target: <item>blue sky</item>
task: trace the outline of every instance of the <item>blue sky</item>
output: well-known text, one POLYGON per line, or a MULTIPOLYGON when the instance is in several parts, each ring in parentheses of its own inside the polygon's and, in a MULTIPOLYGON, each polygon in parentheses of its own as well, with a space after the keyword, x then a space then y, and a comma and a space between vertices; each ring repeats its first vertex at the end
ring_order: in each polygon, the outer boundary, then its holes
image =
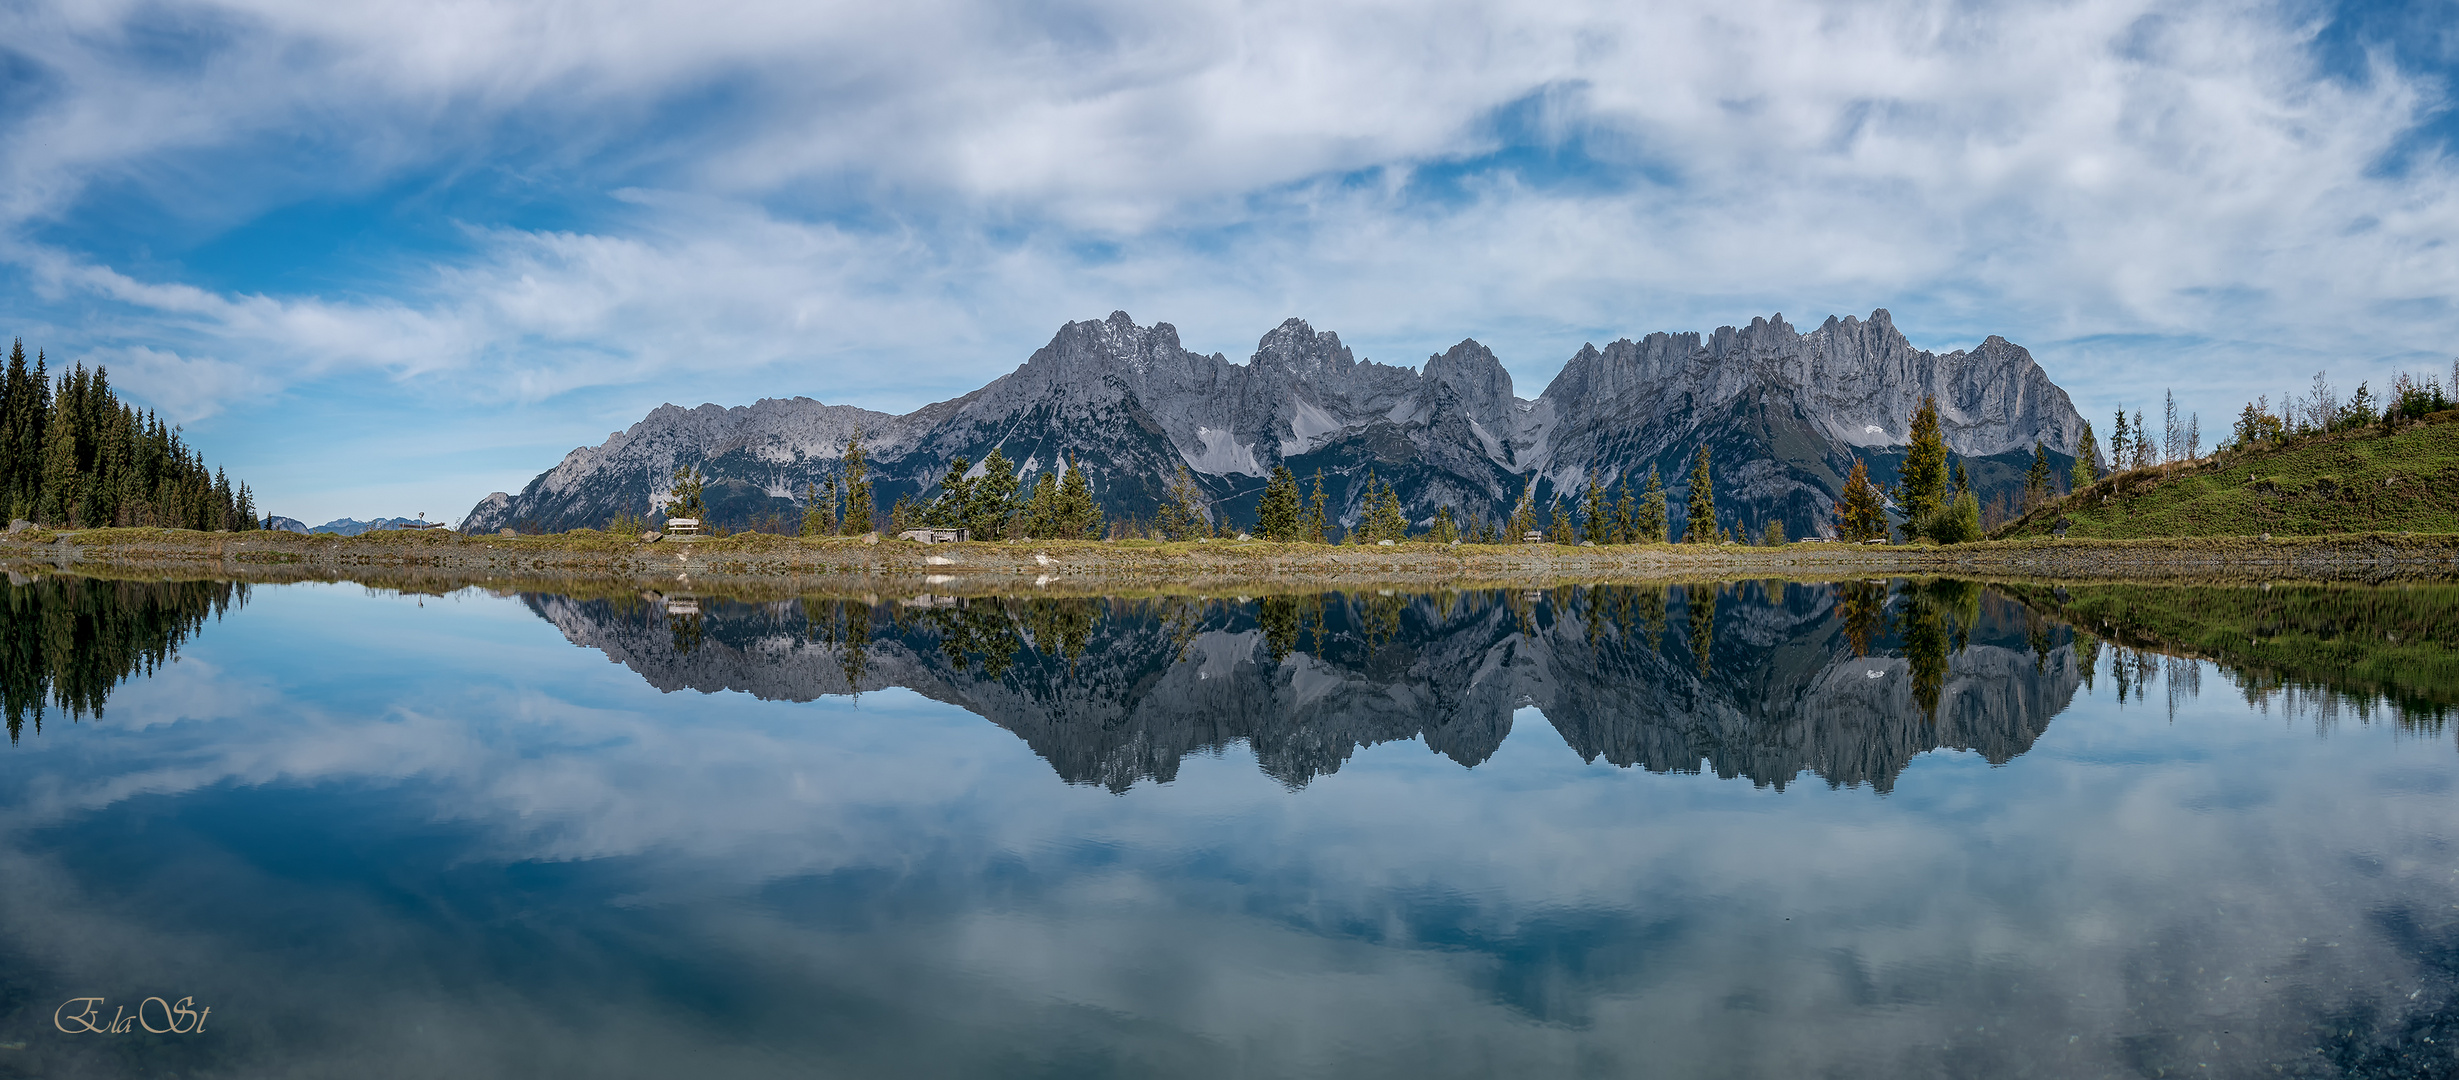
POLYGON ((301 518, 461 513, 657 406, 797 395, 898 411, 963 392, 1016 366, 1063 322, 1123 310, 1242 361, 1263 331, 1292 314, 1337 331, 1364 356, 1407 365, 1470 335, 1495 347, 1528 397, 1585 341, 1738 323, 1779 310, 1799 325, 1887 306, 1918 345, 1954 349, 1996 333, 2028 346, 2094 421, 2172 389, 2214 429, 2250 395, 2300 389, 2323 367, 2345 388, 2404 369, 2448 373, 2459 344, 2459 0, 2343 5, 2297 3, 1327 2, 568 3, 83 2, 0 6, 0 330, 63 360, 107 364, 125 394, 174 418, 278 512, 301 518))

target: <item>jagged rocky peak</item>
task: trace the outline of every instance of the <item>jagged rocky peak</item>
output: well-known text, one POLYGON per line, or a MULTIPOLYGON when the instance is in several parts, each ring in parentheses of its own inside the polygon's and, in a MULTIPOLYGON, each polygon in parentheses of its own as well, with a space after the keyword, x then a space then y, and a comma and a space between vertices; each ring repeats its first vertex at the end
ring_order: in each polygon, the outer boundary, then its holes
POLYGON ((1421 373, 1428 382, 1449 392, 1472 420, 1491 431, 1503 431, 1520 400, 1515 397, 1512 378, 1492 350, 1473 339, 1465 339, 1446 351, 1429 357, 1421 373))
POLYGON ((1356 364, 1351 351, 1341 343, 1337 333, 1326 331, 1318 333, 1302 318, 1289 318, 1261 338, 1250 362, 1253 366, 1278 370, 1302 377, 1340 374, 1356 364))
POLYGON ((723 492, 710 511, 722 523, 799 514, 795 495, 841 471, 840 450, 857 425, 864 432, 881 507, 904 495, 928 500, 953 459, 983 460, 995 447, 1012 463, 1082 463, 1113 514, 1150 518, 1170 473, 1185 465, 1225 513, 1250 520, 1263 477, 1279 464, 1328 475, 1337 518, 1353 521, 1367 472, 1397 485, 1410 518, 1424 524, 1444 505, 1463 518, 1500 518, 1532 481, 1541 500, 1575 497, 1587 478, 1683 477, 1701 446, 1713 449, 1720 516, 1754 534, 1773 522, 1795 537, 1825 530, 1850 460, 1865 456, 1883 478, 1923 395, 1937 395, 1950 447, 1966 457, 1998 459, 1980 480, 1985 502, 2037 442, 2071 455, 2083 427, 2069 400, 2024 349, 1994 335, 1972 349, 1938 354, 1914 348, 1882 308, 1863 318, 1833 316, 1805 334, 1778 313, 1704 334, 1659 332, 1581 348, 1535 401, 1520 399, 1499 357, 1470 338, 1410 369, 1357 359, 1337 334, 1292 317, 1263 334, 1245 364, 1187 350, 1171 323, 1141 326, 1126 312, 1064 325, 1020 366, 974 392, 897 416, 800 397, 773 397, 740 408, 663 406, 601 446, 578 448, 516 495, 482 501, 468 519, 475 529, 518 523, 566 529, 648 509, 675 465, 698 464, 723 492))

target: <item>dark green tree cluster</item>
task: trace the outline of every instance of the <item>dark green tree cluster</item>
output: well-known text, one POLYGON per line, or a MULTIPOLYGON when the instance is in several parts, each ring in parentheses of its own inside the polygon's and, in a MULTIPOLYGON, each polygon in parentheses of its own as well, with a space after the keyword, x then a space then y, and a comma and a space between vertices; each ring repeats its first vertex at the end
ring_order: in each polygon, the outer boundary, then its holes
POLYGON ((149 411, 141 412, 117 399, 101 366, 88 372, 81 363, 54 383, 39 352, 30 371, 21 342, 12 347, 5 376, 0 376, 0 497, 10 516, 59 527, 150 526, 207 530, 244 530, 258 527, 253 496, 245 483, 234 485, 222 471, 208 468, 201 454, 184 444, 180 433, 149 411))
POLYGON ((1015 528, 1018 537, 1028 539, 1095 539, 1100 537, 1105 519, 1102 508, 1093 498, 1085 472, 1070 459, 1064 465, 1065 476, 1063 480, 1046 470, 1039 473, 1031 493, 1021 508, 1015 528))
POLYGON ((1258 534, 1268 541, 1291 542, 1307 538, 1302 535, 1306 514, 1301 502, 1297 481, 1286 465, 1276 465, 1258 507, 1258 534))
POLYGON ((1379 482, 1371 471, 1367 477, 1360 524, 1356 532, 1357 538, 1363 543, 1376 543, 1387 540, 1397 543, 1407 538, 1410 525, 1394 487, 1389 482, 1379 482))
POLYGON ((1644 494, 1635 498, 1626 477, 1609 500, 1602 484, 1592 470, 1582 502, 1582 538, 1600 545, 1617 544, 1662 543, 1666 540, 1667 518, 1667 500, 1661 478, 1652 466, 1644 494))
POLYGON ((1703 445, 1698 452, 1689 482, 1686 527, 1683 539, 1685 543, 1714 544, 1719 538, 1710 467, 1710 450, 1703 445))
POLYGON ((1014 465, 996 447, 983 459, 980 476, 969 475, 974 467, 971 459, 961 455, 953 459, 941 481, 939 496, 916 515, 918 525, 948 529, 964 529, 972 540, 996 540, 1008 538, 1013 523, 1021 509, 1016 498, 1021 485, 1014 465))

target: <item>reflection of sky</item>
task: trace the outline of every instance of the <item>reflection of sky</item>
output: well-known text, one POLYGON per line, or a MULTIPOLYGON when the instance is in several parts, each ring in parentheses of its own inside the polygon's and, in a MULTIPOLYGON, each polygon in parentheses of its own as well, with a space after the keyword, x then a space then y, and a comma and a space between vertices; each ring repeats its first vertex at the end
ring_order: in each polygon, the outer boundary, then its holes
POLYGON ((1469 1075, 1641 1070, 1693 1075, 1993 1073, 2019 1062, 2091 1075, 2136 1064, 2243 1067, 2297 1047, 2289 1022, 2370 999, 2395 1012, 2421 984, 2387 943, 2406 923, 2446 940, 2454 909, 2452 744, 2348 724, 2330 733, 2249 710, 2221 689, 2181 704, 2116 707, 2106 677, 2010 765, 1942 751, 1917 759, 1889 796, 1806 783, 1789 789, 1583 764, 1531 709, 1495 758, 1470 771, 1411 742, 1366 748, 1336 774, 1293 792, 1236 750, 1122 795, 1062 783, 1013 735, 902 690, 803 704, 653 690, 508 600, 371 598, 348 586, 265 587, 158 674, 121 690, 101 722, 50 725, 10 752, 0 783, 0 1039, 61 1061, 93 1047, 47 1031, 53 997, 177 992, 217 1006, 214 1039, 168 1048, 162 1068, 423 1075, 1162 1073, 1469 1075))

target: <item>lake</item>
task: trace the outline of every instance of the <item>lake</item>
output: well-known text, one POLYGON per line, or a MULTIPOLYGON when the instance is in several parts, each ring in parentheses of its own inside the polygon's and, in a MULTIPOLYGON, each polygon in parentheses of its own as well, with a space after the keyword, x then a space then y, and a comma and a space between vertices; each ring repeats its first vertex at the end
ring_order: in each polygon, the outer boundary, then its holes
POLYGON ((2459 587, 1999 585, 1911 580, 1144 599, 394 593, 334 584, 133 583, 12 576, 0 631, 10 738, 0 778, 0 1077, 1353 1076, 2413 1076, 2459 1071, 2459 587))

